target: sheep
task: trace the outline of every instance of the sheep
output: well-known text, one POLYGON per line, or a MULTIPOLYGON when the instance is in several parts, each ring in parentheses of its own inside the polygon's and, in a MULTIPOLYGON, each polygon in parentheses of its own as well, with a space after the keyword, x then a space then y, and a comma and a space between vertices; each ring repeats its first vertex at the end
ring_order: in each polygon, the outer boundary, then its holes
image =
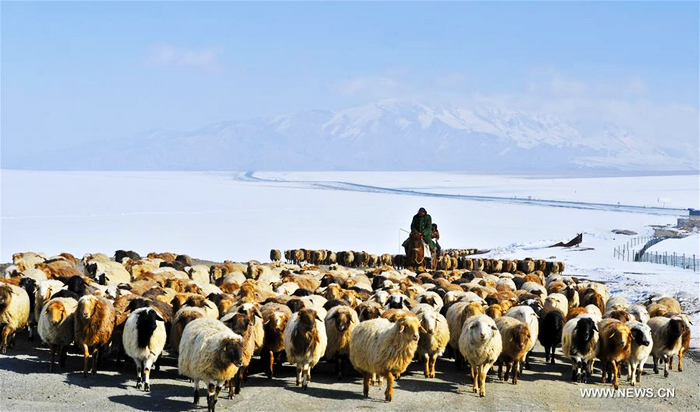
POLYGON ((360 322, 367 321, 365 320, 375 319, 380 317, 383 311, 383 307, 380 303, 372 301, 366 301, 357 306, 356 309, 360 322))
POLYGON ((675 299, 671 297, 661 297, 657 302, 658 304, 666 306, 669 310, 669 312, 680 313, 682 312, 682 310, 679 302, 675 299))
POLYGON ((325 325, 314 309, 307 309, 305 308, 293 314, 285 329, 284 343, 288 362, 296 365, 296 382, 297 386, 301 385, 303 389, 307 389, 311 377, 310 374, 311 369, 316 365, 325 352, 327 345, 327 339, 325 325))
POLYGON ((418 294, 415 299, 419 303, 425 303, 431 305, 439 313, 443 305, 443 301, 441 297, 435 292, 431 291, 426 291, 418 294))
POLYGON ((345 365, 348 360, 351 334, 355 327, 359 323, 359 319, 355 310, 348 306, 339 305, 334 307, 329 310, 324 321, 327 335, 327 345, 325 353, 326 359, 335 359, 335 372, 340 380, 343 378, 343 373, 345 369, 345 365))
POLYGON ((564 316, 566 316, 568 312, 569 307, 567 297, 560 293, 551 293, 545 298, 542 313, 546 313, 548 311, 553 309, 557 309, 561 311, 564 316))
POLYGON ((45 304, 40 314, 38 325, 38 333, 43 342, 50 346, 50 371, 54 372, 54 357, 58 348, 58 361, 60 367, 64 367, 67 354, 68 346, 74 341, 74 314, 77 308, 77 300, 69 298, 54 298, 45 304))
POLYGON ((585 307, 592 305, 596 307, 601 314, 605 312, 606 306, 605 301, 603 297, 600 293, 595 290, 591 288, 592 289, 586 289, 583 293, 580 300, 580 306, 585 307))
POLYGON ((639 322, 643 323, 647 323, 650 317, 645 307, 636 303, 635 305, 631 305, 628 309, 628 313, 632 316, 639 322))
POLYGON ((651 330, 649 326, 642 322, 632 320, 625 323, 630 328, 632 337, 631 350, 630 354, 626 361, 628 368, 627 380, 631 381, 631 385, 635 387, 635 382, 640 384, 644 366, 652 350, 652 339, 651 330))
POLYGON ((154 308, 147 307, 134 310, 128 317, 124 326, 123 337, 122 343, 126 354, 132 358, 136 364, 137 372, 137 379, 136 388, 141 389, 142 382, 144 391, 150 391, 150 371, 163 350, 167 339, 166 330, 164 320, 154 308))
POLYGON ((459 342, 459 348, 462 355, 471 365, 471 374, 474 384, 474 393, 479 393, 480 397, 485 397, 485 382, 486 376, 489 370, 497 360, 502 350, 502 338, 495 321, 486 315, 477 315, 467 319, 461 332, 459 342))
POLYGON ((97 358, 100 348, 110 342, 116 321, 116 312, 112 303, 105 298, 87 295, 80 298, 74 319, 74 326, 75 340, 76 344, 82 347, 84 354, 84 377, 87 377, 88 371, 88 361, 92 354, 92 374, 95 375, 97 366, 97 358))
POLYGON ((428 378, 435 378, 435 366, 437 357, 443 355, 450 337, 449 329, 446 318, 431 306, 424 304, 414 309, 417 315, 421 325, 421 331, 416 356, 424 359, 424 375, 428 378))
POLYGON ((538 339, 539 325, 538 317, 532 308, 528 306, 517 306, 508 310, 505 315, 519 320, 527 325, 530 333, 531 338, 530 345, 527 350, 527 355, 525 359, 525 367, 530 370, 529 355, 538 339))
POLYGON ((121 250, 117 250, 114 255, 115 261, 123 264, 126 259, 132 260, 133 261, 137 261, 141 260, 141 256, 136 252, 129 250, 131 251, 121 250))
POLYGON ((606 374, 607 380, 611 380, 615 389, 619 389, 619 375, 622 362, 629 358, 631 351, 631 344, 632 340, 630 327, 618 320, 610 318, 611 319, 605 319, 598 324, 599 330, 599 338, 596 350, 596 356, 601 360, 602 366, 602 383, 606 383, 606 374))
POLYGON ((565 321, 564 315, 560 310, 552 309, 544 314, 539 325, 538 338, 545 350, 545 362, 550 362, 550 356, 551 358, 551 364, 555 364, 555 360, 554 353, 557 345, 561 344, 562 334, 565 321))
POLYGON ((279 262, 281 259, 281 254, 280 250, 274 249, 273 248, 270 252, 270 261, 273 262, 279 262))
POLYGON ((192 266, 189 266, 186 271, 190 279, 191 279, 199 284, 203 285, 207 285, 210 281, 209 276, 209 268, 205 265, 196 265, 192 266))
POLYGON ((590 315, 585 314, 570 320, 564 326, 562 334, 562 352, 565 357, 572 359, 572 381, 586 382, 587 378, 591 376, 593 362, 595 358, 598 339, 599 337, 597 325, 595 319, 590 315))
MULTIPOLYGON (((664 316, 671 317, 675 317, 677 316, 684 320, 684 324, 682 330, 682 336, 681 338, 682 342, 681 347, 678 354, 678 372, 683 371, 683 358, 684 354, 690 347, 690 337, 691 331, 690 326, 692 323, 689 316, 685 314, 676 315, 678 314, 669 313, 664 316)), ((673 370, 673 356, 671 356, 669 360, 669 369, 673 370)))
POLYGON ((673 318, 669 318, 661 316, 651 318, 647 324, 651 328, 653 345, 651 351, 653 359, 655 373, 659 374, 658 362, 661 358, 664 364, 664 377, 668 377, 670 358, 679 353, 682 346, 682 333, 684 325, 683 319, 679 317, 673 318))
POLYGON ((181 341, 182 335, 187 324, 196 319, 206 317, 204 310, 200 308, 186 306, 177 311, 171 324, 169 337, 170 351, 177 355, 179 352, 179 345, 181 341))
MULTIPOLYGON (((266 366, 266 373, 269 380, 274 376, 274 368, 275 358, 280 356, 285 347, 284 343, 285 339, 285 330, 288 322, 292 315, 292 311, 288 306, 276 303, 267 303, 261 307, 261 312, 263 316, 264 335, 264 339, 261 352, 261 357, 266 366)), ((282 362, 278 360, 278 366, 282 362)))
POLYGON ((508 380, 512 362, 513 380, 513 384, 517 384, 518 375, 520 371, 520 366, 524 361, 529 348, 534 344, 534 339, 531 334, 528 325, 518 319, 508 316, 503 316, 495 321, 501 335, 503 344, 501 353, 498 358, 499 366, 498 375, 500 379, 508 380), (502 370, 503 363, 507 364, 504 376, 502 370))
POLYGON ((199 381, 203 381, 208 385, 207 404, 208 412, 214 412, 216 403, 223 384, 234 377, 242 363, 243 349, 242 337, 231 330, 219 320, 203 317, 192 321, 185 327, 179 347, 178 369, 179 373, 194 380, 194 405, 199 404, 199 381))
POLYGON ((382 318, 369 320, 359 323, 351 335, 350 346, 350 360, 353 365, 363 376, 363 393, 365 397, 369 397, 369 384, 373 373, 387 378, 387 387, 385 393, 385 401, 391 401, 393 397, 393 388, 394 374, 403 373, 412 360, 418 345, 420 324, 417 318, 407 317, 400 319, 394 323, 382 318))
POLYGON ((30 305, 30 301, 27 292, 20 287, 8 284, 0 284, 0 328, 2 331, 2 341, 0 345, 0 352, 6 353, 9 346, 13 344, 16 331, 27 326, 29 321, 30 305))
POLYGON ((616 295, 611 297, 606 303, 605 312, 609 312, 615 310, 626 310, 630 305, 628 301, 625 297, 620 295, 616 295))
POLYGON ((228 381, 229 399, 233 399, 234 395, 240 393, 241 387, 244 379, 247 379, 247 370, 255 349, 254 322, 256 317, 263 318, 259 311, 255 308, 255 315, 243 312, 233 313, 228 314, 220 320, 231 329, 235 333, 242 337, 242 345, 243 351, 241 357, 241 364, 233 379, 228 381))
POLYGON ((455 366, 459 369, 461 369, 463 365, 463 359, 459 350, 459 339, 464 322, 471 316, 482 314, 484 313, 481 303, 475 302, 458 302, 450 306, 445 317, 448 323, 450 336, 449 340, 449 344, 452 349, 455 356, 455 366))

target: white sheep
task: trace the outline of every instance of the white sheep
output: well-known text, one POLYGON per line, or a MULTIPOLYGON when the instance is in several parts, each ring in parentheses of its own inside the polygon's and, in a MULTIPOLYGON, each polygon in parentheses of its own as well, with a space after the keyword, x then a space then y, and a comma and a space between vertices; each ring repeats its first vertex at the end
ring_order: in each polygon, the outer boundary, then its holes
POLYGON ((53 372, 54 368, 54 358, 57 348, 59 357, 59 366, 64 368, 68 347, 74 340, 74 316, 78 303, 75 299, 69 298, 55 298, 46 303, 41 312, 38 323, 38 333, 43 342, 50 346, 50 371, 53 372))
POLYGON ((562 334, 562 352, 565 357, 572 359, 572 382, 580 381, 584 382, 591 376, 593 363, 596 356, 596 352, 599 335, 595 318, 587 314, 581 314, 574 318, 569 320, 564 326, 562 334))
POLYGON ((385 401, 391 401, 393 396, 393 387, 394 375, 403 373, 413 358, 418 345, 420 324, 417 318, 411 317, 404 317, 393 323, 386 319, 382 318, 367 320, 357 325, 351 336, 350 347, 350 360, 353 365, 363 376, 363 393, 365 397, 369 397, 369 387, 371 376, 375 374, 387 378, 387 387, 385 393, 385 401))
POLYGON ((634 386, 636 382, 640 384, 644 366, 651 352, 653 342, 650 328, 647 324, 632 320, 625 323, 630 327, 632 336, 631 349, 630 355, 626 361, 628 368, 628 375, 627 380, 631 381, 631 385, 634 386))
POLYGON ((658 374, 658 361, 662 360, 664 367, 664 377, 668 377, 669 362, 672 357, 678 354, 682 346, 682 333, 685 322, 681 317, 669 318, 662 316, 657 316, 650 319, 647 324, 651 329, 653 344, 651 354, 652 352, 654 367, 654 372, 658 374))
POLYGON ((8 284, 0 284, 0 330, 2 330, 2 340, 0 344, 0 351, 5 354, 9 343, 11 347, 14 340, 15 332, 19 329, 26 327, 28 325, 30 309, 30 302, 27 292, 22 288, 8 284))
POLYGON ((296 382, 297 386, 301 385, 303 389, 307 389, 311 378, 310 370, 315 366, 326 351, 327 343, 327 339, 325 325, 314 309, 307 309, 305 308, 293 314, 285 329, 284 343, 288 362, 296 365, 296 382))
POLYGON ((123 345, 125 353, 135 361, 137 370, 137 382, 136 387, 140 390, 142 382, 145 392, 150 391, 150 383, 149 379, 151 369, 162 352, 167 340, 166 330, 164 321, 157 311, 152 308, 140 308, 131 313, 125 322, 123 334, 123 345))
POLYGON ((193 404, 197 405, 199 401, 199 381, 204 381, 208 386, 207 404, 209 412, 214 412, 216 403, 223 384, 234 377, 242 363, 243 346, 241 336, 235 333, 218 320, 209 318, 199 318, 188 323, 184 330, 179 347, 178 368, 179 373, 193 379, 195 387, 193 404))
POLYGON ((500 333, 494 320, 486 315, 478 315, 467 319, 462 330, 459 341, 459 348, 461 353, 471 366, 471 374, 474 384, 474 393, 479 392, 481 397, 485 397, 485 382, 486 376, 489 370, 497 360, 502 350, 502 342, 500 333))
POLYGON ((327 345, 325 353, 326 359, 335 359, 335 371, 339 379, 342 379, 345 363, 349 355, 350 339, 353 330, 359 322, 357 314, 353 308, 343 305, 333 307, 329 310, 324 321, 327 335, 327 345))
POLYGON ((423 304, 414 312, 418 317, 421 327, 419 343, 416 352, 416 357, 424 360, 424 376, 430 378, 435 378, 435 366, 437 357, 442 355, 450 339, 450 333, 446 318, 430 305, 423 304))

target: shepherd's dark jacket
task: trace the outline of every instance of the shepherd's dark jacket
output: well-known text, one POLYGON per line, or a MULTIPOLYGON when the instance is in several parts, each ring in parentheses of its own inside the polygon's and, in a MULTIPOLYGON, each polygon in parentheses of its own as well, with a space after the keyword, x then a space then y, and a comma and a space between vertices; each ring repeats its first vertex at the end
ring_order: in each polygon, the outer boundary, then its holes
MULTIPOLYGON (((432 239, 432 218, 428 213, 421 218, 417 213, 413 218, 410 228, 412 232, 415 231, 421 233, 423 236, 424 240, 429 246, 431 250, 435 249, 435 244, 432 239)), ((408 240, 402 245, 406 246, 408 240)))

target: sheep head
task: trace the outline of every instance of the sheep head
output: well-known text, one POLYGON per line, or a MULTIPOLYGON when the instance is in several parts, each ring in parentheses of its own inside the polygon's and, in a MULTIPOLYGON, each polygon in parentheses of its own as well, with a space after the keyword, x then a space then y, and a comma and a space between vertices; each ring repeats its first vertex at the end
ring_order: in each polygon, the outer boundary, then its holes
POLYGON ((88 320, 93 314, 95 310, 96 306, 98 302, 98 298, 94 296, 85 296, 80 299, 78 307, 78 312, 82 319, 88 320))
POLYGON ((418 341, 419 339, 419 330, 421 326, 419 320, 414 317, 404 317, 396 321, 396 328, 398 328, 400 334, 407 340, 418 341))
POLYGON ((332 318, 334 321, 336 329, 340 331, 344 331, 348 329, 352 323, 352 318, 351 314, 346 311, 337 310, 332 318))
POLYGON ((62 302, 58 301, 51 301, 48 305, 45 311, 45 315, 47 316, 49 320, 52 325, 56 325, 63 321, 65 317, 66 313, 65 308, 62 302))

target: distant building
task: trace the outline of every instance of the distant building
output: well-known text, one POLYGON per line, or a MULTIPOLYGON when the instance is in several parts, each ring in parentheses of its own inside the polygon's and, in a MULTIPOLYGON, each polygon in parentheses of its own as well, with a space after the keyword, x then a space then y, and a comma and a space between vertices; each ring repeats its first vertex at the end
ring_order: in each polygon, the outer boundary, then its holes
POLYGON ((678 218, 677 223, 677 227, 680 229, 685 230, 689 232, 700 230, 700 210, 689 208, 689 216, 686 218, 678 218))

